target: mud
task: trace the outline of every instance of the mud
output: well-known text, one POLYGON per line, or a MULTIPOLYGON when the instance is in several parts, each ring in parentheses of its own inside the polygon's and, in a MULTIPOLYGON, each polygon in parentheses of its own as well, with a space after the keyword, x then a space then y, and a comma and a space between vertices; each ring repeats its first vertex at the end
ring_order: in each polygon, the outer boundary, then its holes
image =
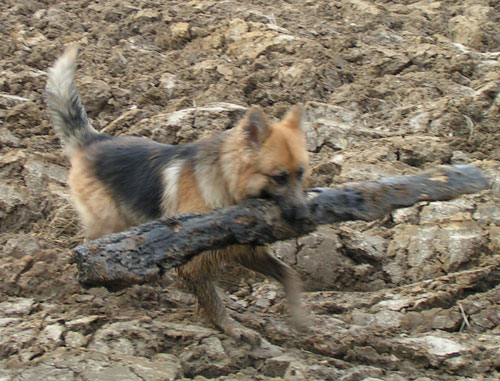
POLYGON ((497 0, 389 1, 385 0, 299 1, 74 1, 62 2, 5 0, 0 11, 0 376, 4 380, 160 380, 216 378, 222 380, 495 380, 500 378, 500 162, 500 95, 500 6, 497 0), (237 342, 215 330, 196 312, 194 301, 168 273, 162 284, 134 286, 116 293, 102 288, 81 288, 71 251, 83 238, 66 186, 67 162, 52 131, 43 97, 47 69, 70 41, 82 44, 76 81, 94 128, 114 134, 145 136, 167 143, 184 143, 231 127, 249 105, 260 104, 275 119, 296 102, 306 103, 309 148, 313 165, 313 186, 416 173, 441 164, 475 164, 483 170, 493 189, 447 202, 423 202, 371 223, 353 222, 324 227, 307 237, 274 245, 271 249, 300 272, 305 285, 304 299, 310 314, 310 331, 297 333, 289 324, 281 287, 251 274, 238 279, 230 270, 220 281, 232 314, 245 325, 259 332, 265 340, 259 349, 237 342))

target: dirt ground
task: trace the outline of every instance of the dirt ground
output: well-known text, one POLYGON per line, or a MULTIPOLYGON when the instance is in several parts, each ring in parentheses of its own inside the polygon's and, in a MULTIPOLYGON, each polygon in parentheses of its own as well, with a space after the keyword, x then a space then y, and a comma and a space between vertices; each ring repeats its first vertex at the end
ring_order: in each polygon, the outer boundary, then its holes
POLYGON ((0 380, 172 380, 177 379, 262 380, 500 380, 500 3, 496 0, 389 0, 189 1, 103 0, 67 1, 3 0, 0 15, 0 380), (298 270, 305 285, 304 299, 310 315, 310 331, 298 333, 290 325, 280 286, 250 274, 241 278, 225 275, 219 284, 226 292, 226 303, 234 317, 264 337, 260 348, 237 342, 214 329, 196 310, 194 301, 169 274, 162 284, 141 285, 118 291, 80 287, 71 249, 83 240, 66 184, 68 164, 52 131, 43 94, 47 70, 68 43, 77 41, 82 45, 76 82, 94 126, 111 134, 146 136, 165 143, 184 143, 233 126, 248 105, 259 104, 275 119, 298 101, 306 104, 309 148, 313 165, 313 187, 417 172, 442 164, 475 164, 483 170, 493 189, 447 202, 424 202, 370 223, 353 222, 327 226, 304 238, 274 245, 271 250, 298 270))

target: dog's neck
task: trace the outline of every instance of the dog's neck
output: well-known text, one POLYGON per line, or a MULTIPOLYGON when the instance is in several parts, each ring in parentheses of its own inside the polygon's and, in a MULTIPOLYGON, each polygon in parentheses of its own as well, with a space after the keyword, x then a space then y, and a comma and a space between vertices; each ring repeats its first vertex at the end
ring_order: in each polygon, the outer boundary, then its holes
POLYGON ((228 139, 233 139, 233 131, 228 131, 216 135, 205 141, 199 142, 199 149, 197 154, 200 158, 196 162, 194 170, 202 196, 206 204, 211 208, 219 208, 234 204, 238 201, 231 195, 231 183, 238 180, 230 177, 229 173, 233 175, 238 172, 228 171, 227 154, 223 151, 228 139))

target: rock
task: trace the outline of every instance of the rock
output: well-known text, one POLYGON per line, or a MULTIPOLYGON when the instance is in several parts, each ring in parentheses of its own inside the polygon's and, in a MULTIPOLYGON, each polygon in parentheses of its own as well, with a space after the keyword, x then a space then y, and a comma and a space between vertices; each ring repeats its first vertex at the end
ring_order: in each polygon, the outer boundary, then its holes
POLYGON ((403 138, 397 137, 388 139, 397 151, 397 160, 407 164, 413 167, 420 167, 427 163, 432 163, 443 164, 448 163, 452 155, 452 148, 444 139, 432 136, 408 136, 403 138))
MULTIPOLYGON (((283 377, 284 380, 291 381, 304 381, 314 379, 316 375, 315 373, 320 373, 316 369, 312 370, 309 366, 305 364, 301 361, 292 361, 287 368, 286 372, 283 377)), ((331 377, 331 372, 327 375, 331 377)))
POLYGON ((163 73, 160 78, 160 84, 162 88, 166 89, 168 97, 172 97, 174 94, 176 90, 179 85, 179 80, 177 76, 173 74, 167 73, 163 73))
POLYGON ((88 338, 78 332, 68 331, 70 332, 67 332, 64 338, 65 346, 69 348, 78 348, 86 346, 88 342, 88 338))
POLYGON ((227 52, 229 56, 239 60, 255 60, 261 55, 268 51, 293 51, 303 44, 302 40, 292 35, 277 33, 273 30, 253 30, 238 36, 238 39, 233 42, 228 44, 228 48, 227 52))
POLYGON ((490 247, 492 251, 496 251, 500 250, 500 227, 496 226, 492 227, 491 227, 489 231, 490 247))
POLYGON ((469 200, 458 199, 456 200, 452 200, 448 202, 432 202, 422 208, 420 215, 420 224, 437 224, 449 221, 458 221, 471 220, 472 218, 471 214, 475 206, 473 202, 469 200))
POLYGON ((386 252, 389 242, 380 235, 374 235, 367 232, 362 233, 346 227, 343 227, 341 231, 341 236, 345 249, 349 252, 349 257, 354 258, 358 261, 369 260, 382 261, 386 256, 386 252))
POLYGON ((100 316, 96 315, 90 315, 92 316, 87 316, 79 318, 74 320, 68 321, 65 322, 65 326, 69 329, 73 330, 88 329, 91 325, 99 320, 100 316))
POLYGON ((288 354, 284 354, 279 356, 268 359, 264 364, 260 370, 265 375, 269 377, 283 377, 287 371, 287 370, 291 363, 298 360, 293 356, 288 354))
POLYGON ((12 212, 15 208, 19 206, 26 205, 29 199, 28 192, 25 188, 23 188, 7 184, 2 182, 0 185, 0 219, 5 218, 7 214, 12 212))
POLYGON ((375 322, 380 326, 384 328, 390 328, 394 327, 395 328, 401 326, 401 321, 403 317, 403 313, 395 311, 387 310, 383 310, 375 313, 375 322))
POLYGON ((393 219, 396 224, 406 224, 417 225, 419 222, 419 212, 420 206, 424 203, 419 203, 414 206, 406 208, 397 209, 392 212, 391 215, 393 219))
POLYGON ((182 48, 185 44, 191 40, 191 28, 189 23, 185 22, 178 22, 170 25, 167 31, 163 35, 160 41, 160 45, 164 48, 169 50, 182 48))
POLYGON ((408 122, 412 132, 417 133, 426 133, 431 122, 432 118, 431 114, 427 111, 422 111, 424 112, 418 112, 414 114, 408 122))
POLYGON ((401 321, 401 325, 407 329, 409 329, 416 333, 428 331, 432 329, 436 329, 446 331, 455 332, 460 329, 460 325, 463 323, 463 318, 460 312, 456 309, 449 309, 434 308, 419 312, 412 311, 404 315, 401 321))
POLYGON ((52 324, 45 327, 41 332, 40 343, 46 348, 51 349, 56 347, 62 344, 63 340, 64 327, 62 324, 56 323, 57 324, 52 324))
POLYGON ((31 298, 13 298, 1 303, 0 304, 0 310, 4 316, 24 316, 30 314, 33 309, 35 305, 35 300, 31 298))
POLYGON ((222 131, 234 127, 246 111, 245 107, 240 106, 228 103, 214 103, 203 107, 183 109, 170 114, 159 114, 140 122, 129 131, 129 134, 140 135, 144 135, 142 131, 146 129, 153 140, 168 144, 188 143, 198 139, 213 135, 215 131, 222 131))
POLYGON ((288 241, 275 243, 271 248, 276 256, 292 266, 299 273, 306 291, 330 290, 351 288, 356 282, 358 289, 378 289, 384 286, 383 275, 379 270, 386 255, 388 241, 381 237, 368 233, 360 233, 351 228, 345 226, 341 228, 340 238, 335 231, 326 227, 321 227, 314 233, 298 239, 297 243, 288 241))
POLYGON ((372 57, 371 68, 377 76, 392 75, 396 75, 400 73, 409 66, 413 64, 410 57, 406 54, 404 54, 395 50, 379 46, 371 52, 372 57))
MULTIPOLYGON (((389 374, 385 375, 383 380, 386 381, 405 381, 409 380, 405 377, 399 374, 395 373, 391 374, 389 374)), ((426 380, 429 381, 433 381, 431 380, 426 380)), ((364 379, 363 381, 365 381, 364 379)))
POLYGON ((341 166, 335 162, 335 159, 330 159, 329 161, 321 163, 317 165, 313 165, 311 169, 311 187, 331 187, 334 183, 334 177, 338 175, 340 171, 341 166))
POLYGON ((16 147, 20 144, 20 139, 16 137, 13 133, 6 128, 0 128, 0 144, 5 145, 16 147))
MULTIPOLYGON (((375 163, 367 163, 365 162, 361 163, 356 159, 354 160, 347 160, 342 167, 341 173, 335 180, 340 183, 352 181, 377 180, 384 177, 391 177, 400 176, 407 165, 399 163, 385 163, 381 162, 375 163)), ((371 152, 364 152, 363 155, 371 156, 371 152)), ((360 153, 356 154, 359 158, 360 153)))
POLYGON ((317 152, 325 146, 336 151, 348 148, 359 139, 359 131, 352 125, 333 120, 320 119, 310 124, 307 134, 308 140, 308 151, 317 152))
POLYGON ((170 354, 164 353, 157 353, 152 360, 142 357, 123 357, 122 361, 128 365, 135 375, 139 376, 140 380, 161 381, 172 381, 178 379, 182 374, 182 369, 178 358, 170 354))
POLYGON ((248 32, 249 30, 249 26, 244 20, 237 18, 236 18, 232 20, 231 21, 224 35, 228 42, 231 43, 237 41, 242 38, 242 36, 248 32))
POLYGON ((481 223, 487 224, 491 224, 500 225, 500 207, 498 203, 494 202, 485 203, 478 205, 476 210, 472 216, 475 220, 481 223))
POLYGON ((455 331, 460 328, 460 325, 463 321, 463 317, 461 313, 457 311, 451 310, 443 310, 445 311, 440 311, 436 314, 432 320, 432 328, 434 329, 450 331, 455 331))
POLYGON ((131 321, 118 322, 104 325, 94 333, 92 338, 87 347, 92 350, 96 350, 105 353, 118 353, 124 355, 146 356, 152 349, 157 347, 161 343, 178 340, 183 340, 186 344, 191 341, 198 341, 213 334, 214 330, 202 326, 198 326, 187 324, 160 322, 149 322, 145 321, 129 320, 131 321))
POLYGON ((22 350, 28 347, 35 342, 38 334, 39 334, 38 330, 25 325, 14 325, 0 328, 0 358, 6 358, 13 354, 18 353, 22 350))
POLYGON ((308 127, 307 132, 308 150, 312 152, 318 152, 324 145, 335 150, 345 149, 355 142, 359 140, 360 136, 373 135, 373 133, 365 129, 356 122, 357 113, 347 108, 315 102, 308 102, 306 105, 306 119, 308 127))
POLYGON ((482 33, 481 26, 478 20, 462 15, 458 15, 449 20, 449 24, 451 33, 451 37, 454 41, 470 47, 481 45, 482 33))
MULTIPOLYGON (((352 265, 352 261, 341 254, 338 250, 342 245, 336 233, 327 228, 321 228, 316 232, 303 238, 299 238, 298 242, 300 249, 292 258, 290 254, 295 253, 292 248, 287 256, 281 258, 292 265, 300 273, 303 281, 305 290, 311 291, 316 290, 325 290, 338 288, 340 284, 344 281, 343 276, 347 276, 338 269, 343 268, 346 272, 352 265)), ((279 257, 284 254, 283 249, 276 252, 279 257)))
POLYGON ((364 326, 369 326, 375 323, 375 316, 372 314, 360 311, 354 311, 351 315, 351 322, 353 325, 364 326))
POLYGON ((26 161, 24 168, 23 176, 27 185, 31 192, 38 194, 45 190, 48 182, 55 182, 62 185, 66 185, 68 174, 67 169, 59 165, 49 163, 41 159, 35 158, 31 158, 26 161))
POLYGON ((78 89, 81 94, 86 111, 91 118, 96 118, 99 114, 106 106, 112 97, 111 86, 106 82, 102 80, 97 80, 93 77, 86 76, 81 78, 78 85, 78 89))
POLYGON ((3 255, 12 257, 17 258, 21 258, 26 255, 31 256, 35 255, 41 250, 40 243, 40 239, 36 238, 29 234, 18 234, 11 238, 9 238, 5 244, 3 251, 3 255))
POLYGON ((202 340, 202 341, 199 345, 197 344, 186 347, 179 357, 185 375, 193 377, 195 375, 201 375, 205 377, 212 378, 220 376, 229 373, 233 367, 231 359, 224 349, 220 341, 217 337, 209 337, 202 340))
MULTIPOLYGON (((270 359, 268 358, 278 357, 283 354, 283 349, 277 345, 272 344, 264 338, 262 338, 261 342, 259 347, 253 348, 250 356, 254 359, 259 360, 270 359)), ((247 351, 244 348, 241 349, 245 352, 247 351)))
POLYGON ((144 379, 135 374, 128 366, 112 363, 109 365, 98 369, 91 367, 88 368, 80 375, 90 380, 101 381, 114 381, 118 379, 130 381, 140 381, 144 380, 144 379))
POLYGON ((153 9, 141 9, 134 15, 134 19, 139 20, 137 21, 149 22, 157 20, 159 17, 159 12, 153 9))
POLYGON ((138 99, 138 105, 141 107, 145 107, 148 105, 164 105, 168 101, 167 93, 163 88, 159 87, 150 87, 140 95, 138 99))
POLYGON ((471 366, 471 365, 474 361, 474 359, 470 356, 466 355, 464 356, 458 356, 454 357, 444 360, 444 362, 445 366, 453 372, 458 372, 471 366))
POLYGON ((352 368, 346 371, 345 374, 338 380, 345 381, 349 381, 362 380, 366 378, 373 377, 377 378, 383 375, 383 370, 372 366, 359 365, 352 368))
POLYGON ((179 22, 170 26, 170 30, 172 34, 172 38, 175 40, 182 39, 187 39, 189 36, 189 24, 185 22, 179 22))
POLYGON ((382 266, 394 283, 398 284, 431 278, 442 275, 451 271, 457 271, 464 264, 474 262, 487 243, 485 234, 479 226, 473 221, 449 222, 440 226, 433 225, 407 226, 395 234, 387 250, 388 257, 395 258, 382 266))
POLYGON ((183 375, 178 360, 174 355, 158 353, 151 359, 134 356, 121 356, 117 354, 107 355, 98 352, 88 351, 77 351, 65 348, 60 348, 44 356, 46 361, 29 363, 23 373, 23 379, 36 379, 41 376, 43 380, 51 381, 66 380, 70 381, 79 377, 86 379, 100 381, 116 380, 116 376, 126 380, 173 381, 183 375))
POLYGON ((115 352, 124 355, 133 355, 137 353, 133 342, 126 337, 125 332, 129 335, 134 332, 137 336, 138 341, 141 341, 150 336, 145 330, 144 328, 137 328, 136 324, 123 322, 125 323, 116 323, 105 326, 97 331, 93 336, 91 341, 88 345, 89 349, 96 350, 106 353, 107 352, 115 352), (142 337, 139 336, 142 332, 142 337))
POLYGON ((413 351, 418 352, 412 356, 418 355, 426 357, 430 362, 434 366, 442 361, 443 359, 458 355, 459 354, 467 354, 467 347, 452 340, 434 335, 398 339, 396 342, 404 347, 406 351, 413 351))
MULTIPOLYGON (((42 363, 38 365, 24 371, 22 375, 22 379, 27 380, 31 380, 42 379, 46 381, 70 381, 75 380, 76 374, 72 370, 65 368, 58 369, 58 368, 46 365, 42 363)), ((94 380, 104 380, 106 379, 94 378, 94 380)), ((112 380, 108 378, 108 380, 112 380)))
POLYGON ((500 162, 496 161, 485 160, 477 163, 483 174, 488 180, 490 183, 492 191, 496 197, 500 196, 500 162))
POLYGON ((467 153, 460 151, 453 151, 452 156, 450 160, 450 164, 455 165, 465 164, 469 164, 473 161, 471 157, 467 153))
POLYGON ((381 12, 381 10, 375 5, 374 5, 367 1, 363 0, 349 0, 345 3, 350 7, 357 13, 367 14, 366 15, 367 17, 372 16, 378 16, 381 12))
POLYGON ((485 331, 494 329, 500 325, 500 312, 497 306, 489 306, 489 308, 485 309, 474 315, 470 317, 471 324, 480 331, 485 331))
POLYGON ((387 310, 383 310, 376 313, 368 313, 360 311, 353 311, 351 316, 351 320, 352 324, 362 326, 373 326, 375 323, 379 326, 384 328, 399 327, 403 318, 403 314, 399 312, 395 311, 387 310))

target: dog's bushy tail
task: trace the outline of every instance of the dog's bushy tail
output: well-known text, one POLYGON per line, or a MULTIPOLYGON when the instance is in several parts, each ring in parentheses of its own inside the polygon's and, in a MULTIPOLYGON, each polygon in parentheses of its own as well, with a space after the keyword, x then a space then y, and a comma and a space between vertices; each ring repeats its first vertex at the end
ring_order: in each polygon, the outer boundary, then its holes
POLYGON ((61 141, 68 154, 90 142, 100 135, 91 125, 88 119, 79 94, 78 93, 74 81, 74 74, 76 66, 76 60, 78 49, 78 45, 70 45, 63 54, 48 71, 48 81, 46 87, 47 102, 49 107, 53 126, 57 135, 61 141))

